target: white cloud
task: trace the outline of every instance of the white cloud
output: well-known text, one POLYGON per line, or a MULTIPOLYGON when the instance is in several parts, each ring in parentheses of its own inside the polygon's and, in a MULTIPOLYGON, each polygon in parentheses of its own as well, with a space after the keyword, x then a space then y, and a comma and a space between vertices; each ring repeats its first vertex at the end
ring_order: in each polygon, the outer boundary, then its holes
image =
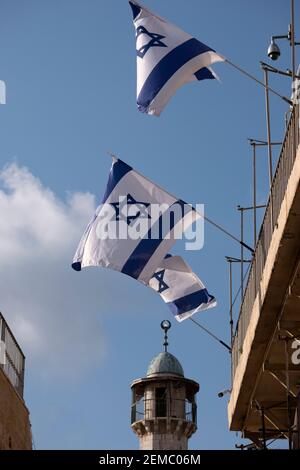
POLYGON ((0 234, 2 242, 0 249, 1 261, 11 263, 11 255, 16 261, 23 262, 25 258, 30 258, 33 252, 43 253, 46 249, 50 251, 51 255, 58 257, 65 252, 72 242, 77 239, 87 219, 92 213, 94 209, 94 195, 77 193, 69 197, 66 204, 56 198, 53 192, 43 187, 40 181, 36 178, 25 168, 19 168, 16 164, 12 164, 0 173, 0 178, 6 191, 0 191, 0 211, 1 215, 0 228, 0 234))
POLYGON ((68 379, 73 376, 78 376, 100 362, 105 352, 104 338, 99 321, 100 297, 109 298, 107 286, 102 282, 100 287, 99 276, 95 276, 95 272, 76 273, 69 266, 83 230, 95 209, 94 195, 87 193, 76 193, 68 196, 65 202, 61 200, 26 169, 11 163, 0 174, 0 308, 27 356, 27 364, 46 377, 58 374, 68 379))

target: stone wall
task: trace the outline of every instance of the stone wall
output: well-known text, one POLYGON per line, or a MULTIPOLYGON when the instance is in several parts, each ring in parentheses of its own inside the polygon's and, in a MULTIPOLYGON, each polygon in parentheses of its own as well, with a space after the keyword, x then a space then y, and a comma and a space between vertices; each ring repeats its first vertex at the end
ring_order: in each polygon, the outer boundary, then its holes
POLYGON ((187 437, 183 434, 179 433, 147 433, 142 436, 140 440, 140 450, 175 450, 179 451, 188 449, 188 441, 187 437))
POLYGON ((18 450, 32 450, 32 443, 31 428, 29 418, 29 413, 24 402, 15 390, 11 383, 0 367, 0 450, 7 450, 11 449, 18 450))

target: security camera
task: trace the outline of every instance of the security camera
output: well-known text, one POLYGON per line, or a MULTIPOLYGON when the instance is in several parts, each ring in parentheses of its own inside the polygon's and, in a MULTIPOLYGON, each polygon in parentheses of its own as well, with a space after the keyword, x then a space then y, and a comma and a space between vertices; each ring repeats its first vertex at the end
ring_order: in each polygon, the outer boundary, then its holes
POLYGON ((275 61, 276 60, 279 58, 281 53, 279 48, 277 44, 275 43, 274 39, 271 39, 271 42, 268 48, 268 53, 267 51, 268 56, 270 59, 275 61))
POLYGON ((231 390, 229 389, 225 389, 227 390, 224 390, 218 393, 218 397, 221 398, 226 394, 230 394, 231 392, 231 390))

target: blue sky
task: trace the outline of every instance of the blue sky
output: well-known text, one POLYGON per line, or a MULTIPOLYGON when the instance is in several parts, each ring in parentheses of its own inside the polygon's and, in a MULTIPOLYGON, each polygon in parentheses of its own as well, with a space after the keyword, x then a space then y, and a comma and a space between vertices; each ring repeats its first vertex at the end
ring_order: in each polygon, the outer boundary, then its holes
MULTIPOLYGON (((2 170, 0 188, 2 259, 0 294, 0 309, 12 326, 27 357, 25 396, 30 412, 36 448, 99 449, 135 449, 139 443, 130 428, 130 381, 145 374, 149 360, 162 349, 162 333, 158 324, 165 318, 172 320, 167 309, 157 296, 131 279, 109 270, 91 269, 78 273, 71 270, 70 264, 82 231, 104 191, 110 163, 107 151, 111 151, 172 193, 193 204, 204 203, 206 215, 238 235, 240 218, 235 206, 252 204, 251 151, 246 137, 266 139, 264 90, 224 63, 213 66, 223 82, 209 81, 191 84, 180 88, 159 119, 139 113, 135 105, 136 67, 134 32, 131 13, 127 0, 106 1, 102 0, 0 0, 0 79, 5 80, 7 88, 7 104, 0 107, 0 166, 2 170)), ((282 0, 197 0, 146 0, 149 7, 262 79, 259 60, 267 61, 266 52, 271 34, 286 34, 289 21, 288 4, 282 0)), ((228 449, 241 442, 240 437, 228 431, 226 398, 218 399, 217 393, 230 385, 230 358, 229 353, 189 321, 179 324, 173 323, 170 335, 170 349, 181 361, 187 377, 197 380, 201 388, 198 398, 198 431, 189 443, 191 449, 228 449)), ((174 251, 183 255, 218 300, 218 307, 196 317, 223 339, 229 341, 228 270, 224 255, 239 256, 239 246, 206 223, 204 248, 198 252, 184 252, 184 244, 178 243, 174 251)), ((282 140, 286 105, 276 97, 271 97, 273 140, 282 140)), ((268 186, 267 157, 265 150, 258 150, 258 203, 265 203, 268 186)), ((283 94, 290 95, 290 80, 272 75, 272 86, 283 94)), ((291 66, 288 41, 280 44, 282 54, 277 66, 283 69, 291 66)), ((251 218, 246 215, 247 243, 252 244, 251 218)), ((235 266, 235 289, 239 288, 239 271, 235 266)))

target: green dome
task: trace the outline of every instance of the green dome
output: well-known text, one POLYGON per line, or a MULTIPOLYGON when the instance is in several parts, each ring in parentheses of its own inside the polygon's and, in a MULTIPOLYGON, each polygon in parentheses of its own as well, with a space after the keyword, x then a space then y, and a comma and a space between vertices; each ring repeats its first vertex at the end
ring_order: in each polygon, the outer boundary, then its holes
POLYGON ((178 375, 184 377, 184 372, 182 367, 177 358, 168 352, 161 352, 160 354, 153 358, 148 367, 147 373, 147 377, 152 375, 161 374, 171 374, 178 375))

